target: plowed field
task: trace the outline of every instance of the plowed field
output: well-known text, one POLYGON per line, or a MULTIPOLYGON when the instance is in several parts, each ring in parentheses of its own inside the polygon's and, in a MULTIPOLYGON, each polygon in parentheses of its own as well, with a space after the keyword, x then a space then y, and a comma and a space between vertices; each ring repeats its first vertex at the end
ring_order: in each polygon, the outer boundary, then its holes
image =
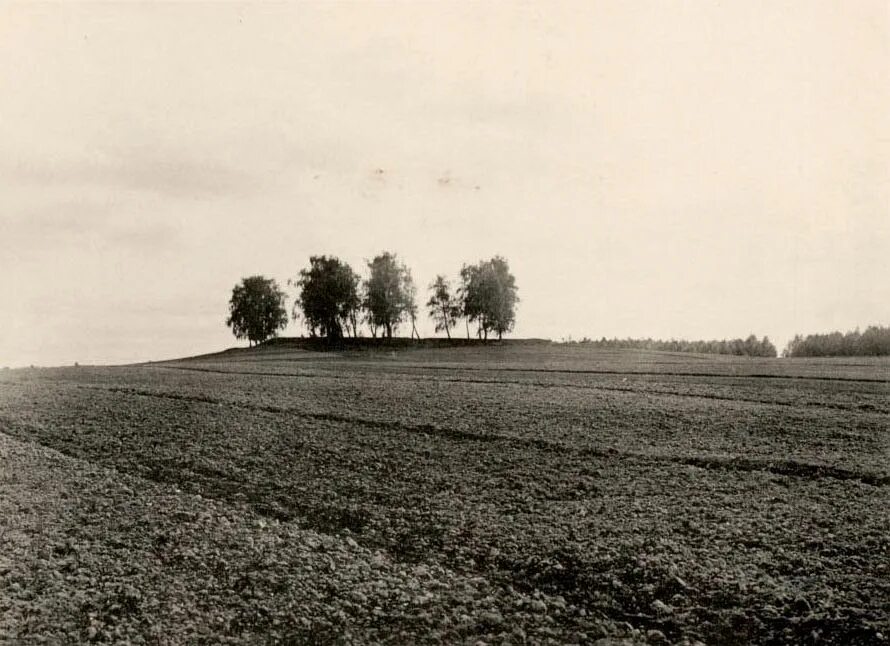
POLYGON ((763 360, 520 344, 385 352, 316 353, 280 347, 126 367, 35 369, 0 372, 0 643, 479 643, 882 644, 890 635, 890 362, 883 360, 763 360))

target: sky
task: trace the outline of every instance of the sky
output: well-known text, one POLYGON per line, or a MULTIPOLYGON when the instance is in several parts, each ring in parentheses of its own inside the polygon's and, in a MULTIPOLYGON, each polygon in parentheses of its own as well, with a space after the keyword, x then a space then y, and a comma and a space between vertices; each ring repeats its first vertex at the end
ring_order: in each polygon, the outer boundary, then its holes
MULTIPOLYGON (((882 1, 685 1, 618 2, 403 2, 0 4, 0 366, 117 363, 185 356, 239 345, 224 324, 231 289, 243 276, 263 274, 286 286, 314 254, 335 254, 364 274, 365 261, 384 250, 395 252, 411 268, 421 295, 439 272, 455 280, 461 265, 499 254, 507 258, 520 288, 515 337, 640 337, 702 339, 768 335, 781 347, 791 335, 890 323, 890 2, 882 1)), ((423 317, 420 334, 433 335, 433 324, 423 317)), ((301 334, 293 322, 283 335, 301 334)))

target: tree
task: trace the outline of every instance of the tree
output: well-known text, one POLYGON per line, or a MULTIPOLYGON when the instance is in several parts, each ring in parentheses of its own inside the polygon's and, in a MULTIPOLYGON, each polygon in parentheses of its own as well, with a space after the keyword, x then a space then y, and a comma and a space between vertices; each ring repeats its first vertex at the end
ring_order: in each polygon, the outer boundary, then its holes
POLYGON ((416 287, 409 268, 404 268, 405 273, 403 286, 405 305, 405 309, 407 316, 411 323, 412 329, 412 338, 416 337, 418 341, 421 339, 416 327, 416 322, 418 314, 418 308, 416 302, 416 287))
POLYGON ((760 344, 760 349, 759 356, 766 357, 775 358, 777 355, 777 350, 775 346, 769 339, 767 336, 764 336, 760 344))
POLYGON ((498 334, 498 339, 502 338, 503 334, 512 330, 515 324, 515 311, 516 305, 519 301, 515 279, 510 270, 506 259, 496 256, 488 262, 486 277, 492 282, 490 308, 487 319, 491 330, 498 334))
POLYGON ((463 313, 467 320, 477 322, 477 335, 481 338, 487 339, 490 332, 497 333, 499 339, 507 332, 511 331, 515 323, 515 308, 519 300, 514 276, 510 272, 508 262, 498 255, 487 261, 481 261, 475 265, 464 265, 461 270, 462 285, 460 289, 463 313))
POLYGON ((284 304, 285 296, 275 281, 258 275, 245 278, 233 288, 232 295, 229 304, 229 315, 225 324, 232 328, 233 333, 237 339, 247 338, 250 344, 258 344, 276 335, 277 331, 286 327, 288 319, 284 304))
POLYGON ((360 317, 362 305, 361 290, 361 277, 347 265, 349 273, 349 287, 347 291, 347 296, 344 303, 345 307, 346 315, 344 323, 348 332, 351 326, 351 334, 356 339, 359 335, 358 325, 360 317))
MULTIPOLYGON (((478 299, 476 286, 478 283, 478 266, 464 264, 460 271, 460 278, 461 282, 457 291, 460 311, 465 321, 467 337, 470 340, 470 330, 469 325, 471 320, 478 322, 479 315, 481 311, 481 307, 477 303, 478 299)), ((481 337, 481 324, 477 330, 477 334, 481 337)))
POLYGON ((348 264, 335 257, 321 256, 310 256, 310 267, 300 271, 299 279, 291 282, 298 287, 299 293, 296 305, 300 310, 312 336, 322 336, 332 339, 341 339, 344 335, 344 327, 348 333, 351 327, 353 336, 357 335, 357 315, 361 302, 358 291, 360 279, 348 264))
POLYGON ((365 281, 364 306, 366 313, 366 319, 375 337, 376 329, 381 327, 386 338, 391 338, 398 325, 407 318, 411 319, 412 313, 416 314, 413 283, 410 272, 404 264, 398 262, 397 255, 385 251, 368 263, 370 277, 365 281))
POLYGON ((457 319, 461 317, 462 309, 456 297, 451 294, 451 287, 447 279, 442 275, 437 275, 435 282, 431 284, 429 288, 432 294, 427 304, 429 315, 435 322, 435 332, 444 331, 450 340, 450 329, 457 324, 457 319))

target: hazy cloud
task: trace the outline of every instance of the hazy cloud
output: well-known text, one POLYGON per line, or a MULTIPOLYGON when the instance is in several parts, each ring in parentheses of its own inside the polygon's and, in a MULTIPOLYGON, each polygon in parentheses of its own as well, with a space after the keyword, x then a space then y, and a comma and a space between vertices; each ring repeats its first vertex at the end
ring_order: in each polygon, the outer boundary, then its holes
POLYGON ((178 158, 174 155, 151 154, 137 149, 132 151, 75 160, 48 160, 26 159, 7 165, 6 171, 14 181, 41 186, 77 185, 150 192, 174 198, 218 198, 233 194, 242 194, 253 190, 258 182, 248 173, 222 165, 215 161, 178 158))
POLYGON ((78 249, 83 253, 100 253, 108 249, 125 249, 131 252, 150 253, 173 250, 181 241, 180 230, 172 223, 157 219, 153 220, 131 215, 130 207, 124 203, 104 204, 87 201, 59 201, 34 208, 23 209, 15 214, 0 219, 0 249, 19 257, 55 255, 61 247, 73 253, 78 249))

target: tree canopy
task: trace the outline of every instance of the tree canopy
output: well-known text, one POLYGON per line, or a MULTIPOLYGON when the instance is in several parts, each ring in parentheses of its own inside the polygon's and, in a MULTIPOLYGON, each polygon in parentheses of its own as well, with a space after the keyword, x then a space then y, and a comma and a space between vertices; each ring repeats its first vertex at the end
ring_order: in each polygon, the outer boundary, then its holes
POLYGON ((385 338, 391 338, 401 322, 412 320, 412 315, 416 315, 416 305, 414 301, 415 290, 411 273, 405 265, 399 262, 396 254, 385 252, 368 262, 369 276, 365 283, 365 295, 364 306, 366 313, 366 318, 373 335, 382 327, 385 338))
POLYGON ((450 331, 456 324, 462 313, 462 308, 456 295, 452 294, 450 282, 444 276, 439 274, 429 288, 432 293, 427 305, 429 315, 435 323, 435 332, 445 331, 448 338, 451 338, 450 331))
POLYGON ((519 301, 515 279, 511 273, 506 259, 498 256, 486 261, 481 261, 474 265, 464 265, 461 270, 461 282, 460 293, 463 306, 463 315, 469 320, 477 323, 477 333, 480 338, 488 338, 489 333, 496 333, 499 339, 507 332, 511 331, 515 323, 515 307, 519 301))
POLYGON ((299 277, 295 282, 299 290, 297 305, 312 336, 323 336, 333 339, 338 339, 344 337, 344 329, 348 331, 352 328, 353 335, 357 334, 357 312, 360 306, 359 286, 360 278, 348 264, 334 256, 311 256, 309 268, 301 270, 299 277))
POLYGON ((287 325, 287 312, 285 308, 285 295, 279 288, 275 280, 258 275, 245 278, 233 288, 232 295, 229 304, 229 315, 225 324, 232 328, 233 333, 237 339, 247 338, 251 344, 260 343, 273 336, 287 325))

